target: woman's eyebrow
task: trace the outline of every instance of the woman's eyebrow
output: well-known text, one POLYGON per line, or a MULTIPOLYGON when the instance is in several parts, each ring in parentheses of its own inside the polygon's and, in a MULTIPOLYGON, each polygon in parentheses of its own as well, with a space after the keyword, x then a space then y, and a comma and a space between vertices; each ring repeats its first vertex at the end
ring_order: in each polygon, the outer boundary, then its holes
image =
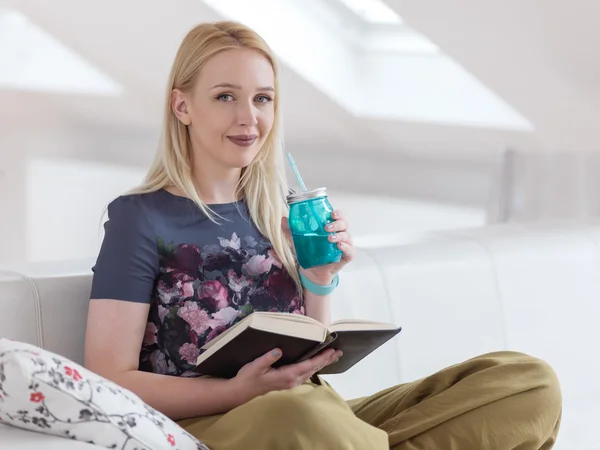
MULTIPOLYGON (((230 83, 221 83, 212 87, 211 89, 220 88, 225 88, 236 89, 240 90, 243 88, 241 86, 230 83)), ((260 91, 269 91, 274 92, 274 88, 270 86, 264 86, 266 87, 261 87, 256 90, 260 91)))

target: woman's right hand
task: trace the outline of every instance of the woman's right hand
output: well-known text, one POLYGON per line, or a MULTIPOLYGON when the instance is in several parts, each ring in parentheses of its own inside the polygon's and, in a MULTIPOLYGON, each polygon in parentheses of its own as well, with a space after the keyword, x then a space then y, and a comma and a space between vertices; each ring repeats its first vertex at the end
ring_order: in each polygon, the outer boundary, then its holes
POLYGON ((243 366, 232 380, 232 383, 246 402, 260 395, 273 391, 289 389, 304 383, 314 374, 334 362, 342 355, 342 351, 328 349, 307 360, 273 369, 272 365, 283 356, 280 349, 275 349, 270 352, 243 366))

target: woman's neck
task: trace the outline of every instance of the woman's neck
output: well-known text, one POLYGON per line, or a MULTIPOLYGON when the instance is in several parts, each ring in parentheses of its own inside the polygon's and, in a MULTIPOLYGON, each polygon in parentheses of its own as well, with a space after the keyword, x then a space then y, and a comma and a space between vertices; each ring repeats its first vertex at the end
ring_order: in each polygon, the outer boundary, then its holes
POLYGON ((227 168, 204 162, 201 164, 194 164, 192 175, 197 192, 201 200, 207 204, 216 204, 231 203, 240 200, 236 194, 236 190, 241 174, 241 169, 235 169, 227 168))

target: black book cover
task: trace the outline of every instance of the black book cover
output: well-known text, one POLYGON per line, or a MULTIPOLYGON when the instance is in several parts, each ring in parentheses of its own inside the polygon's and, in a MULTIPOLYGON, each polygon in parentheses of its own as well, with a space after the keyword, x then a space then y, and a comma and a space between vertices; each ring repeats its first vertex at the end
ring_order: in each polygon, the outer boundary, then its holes
POLYGON ((201 374, 221 378, 231 378, 237 375, 238 371, 246 364, 262 356, 275 348, 282 349, 282 356, 272 367, 276 367, 297 362, 301 358, 320 344, 316 341, 277 334, 248 327, 242 332, 195 368, 194 371, 201 374))
POLYGON ((361 360, 400 332, 401 328, 389 330, 364 330, 340 331, 336 332, 337 338, 325 347, 343 351, 343 355, 338 362, 327 366, 317 373, 320 375, 329 374, 337 374, 345 372, 361 360))
POLYGON ((333 332, 323 344, 310 340, 268 332, 251 328, 247 328, 206 360, 199 364, 194 370, 199 374, 222 378, 231 378, 236 376, 238 371, 246 364, 260 357, 275 348, 281 348, 283 355, 272 367, 277 367, 298 362, 310 358, 324 349, 331 348, 342 350, 343 354, 339 361, 322 369, 318 374, 334 374, 343 373, 400 332, 401 328, 389 330, 362 330, 333 332))

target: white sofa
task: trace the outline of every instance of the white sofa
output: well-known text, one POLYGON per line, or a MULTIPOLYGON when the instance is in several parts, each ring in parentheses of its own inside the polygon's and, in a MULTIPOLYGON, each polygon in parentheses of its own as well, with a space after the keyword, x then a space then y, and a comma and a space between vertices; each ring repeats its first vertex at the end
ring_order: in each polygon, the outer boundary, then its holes
MULTIPOLYGON (((344 375, 332 376, 327 378, 345 398, 365 395, 393 384, 409 381, 481 353, 504 349, 521 351, 543 358, 554 367, 562 383, 564 402, 564 417, 556 450, 600 450, 600 439, 595 432, 600 418, 600 223, 554 223, 525 226, 516 225, 431 234, 403 246, 358 252, 357 260, 345 272, 334 303, 334 318, 362 317, 395 322, 405 328, 399 336, 344 375)), ((7 268, 17 273, 0 272, 0 335, 37 344, 77 361, 82 362, 85 323, 93 260, 85 260, 7 268)), ((91 449, 95 447, 0 425, 0 449, 91 449)))

